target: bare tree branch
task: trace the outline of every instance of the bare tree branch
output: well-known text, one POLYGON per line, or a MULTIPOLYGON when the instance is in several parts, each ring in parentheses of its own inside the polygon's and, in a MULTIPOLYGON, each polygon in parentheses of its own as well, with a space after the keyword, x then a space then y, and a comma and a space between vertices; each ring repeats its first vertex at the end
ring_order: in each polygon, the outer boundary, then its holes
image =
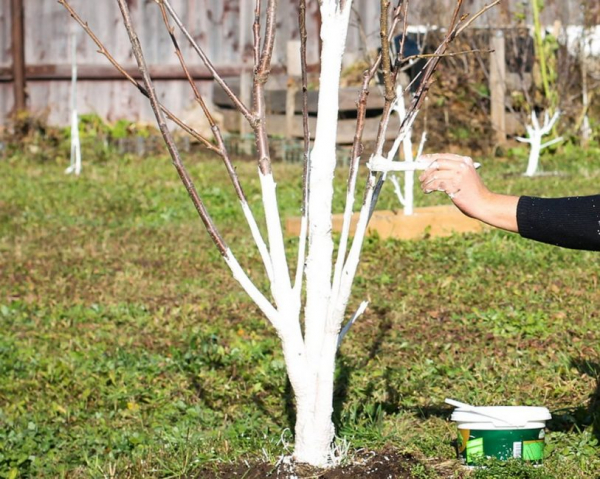
POLYGON ((220 150, 219 155, 222 159, 235 191, 242 204, 243 211, 250 228, 253 238, 261 256, 269 279, 273 280, 272 266, 270 256, 255 219, 248 205, 247 199, 229 155, 220 129, 214 120, 203 99, 190 73, 174 33, 174 29, 170 24, 168 15, 163 2, 160 0, 159 5, 164 23, 169 34, 182 68, 187 78, 196 99, 208 120, 220 150))
POLYGON ((456 31, 455 36, 460 35, 464 31, 478 18, 489 10, 497 5, 504 0, 496 0, 489 5, 484 6, 480 11, 470 17, 468 21, 461 27, 456 31))
MULTIPOLYGON (((99 53, 104 56, 115 68, 145 96, 149 99, 149 94, 145 87, 132 77, 114 58, 108 51, 99 39, 88 26, 87 22, 83 21, 80 16, 76 13, 67 0, 58 0, 58 3, 62 5, 69 13, 72 17, 84 30, 99 48, 99 53)), ((181 120, 163 105, 159 103, 160 108, 168 118, 193 137, 199 141, 208 149, 217 153, 219 152, 218 148, 207 139, 201 135, 191 127, 181 120)))
POLYGON ((173 20, 180 29, 191 45, 213 76, 215 81, 224 91, 234 104, 238 110, 247 120, 250 124, 254 124, 256 120, 252 114, 248 109, 234 93, 218 72, 217 72, 212 63, 191 35, 173 8, 169 0, 159 0, 164 4, 173 20))
POLYGON ((124 24, 129 36, 133 53, 135 57, 147 91, 148 91, 150 103, 166 145, 175 167, 193 203, 211 238, 233 273, 242 286, 276 328, 280 328, 278 312, 249 279, 224 241, 197 192, 192 180, 184 166, 172 136, 167 126, 150 76, 139 40, 132 23, 126 0, 117 0, 123 17, 124 24))
POLYGON ((139 40, 132 24, 128 8, 125 0, 117 0, 123 16, 125 26, 129 36, 133 53, 135 57, 146 88, 151 105, 161 132, 176 169, 191 199, 207 229, 211 238, 223 256, 227 255, 228 247, 221 236, 198 194, 192 180, 184 166, 172 136, 167 126, 163 117, 152 81, 150 77, 139 40))
POLYGON ((308 112, 308 77, 307 60, 306 56, 307 50, 306 7, 306 0, 300 0, 298 13, 300 40, 301 44, 300 50, 301 70, 302 76, 301 80, 302 90, 302 107, 303 129, 304 142, 303 159, 302 202, 301 212, 302 214, 299 241, 296 274, 294 286, 297 295, 301 295, 301 288, 304 272, 304 264, 306 256, 306 249, 308 226, 308 205, 309 185, 310 163, 310 134, 308 112))

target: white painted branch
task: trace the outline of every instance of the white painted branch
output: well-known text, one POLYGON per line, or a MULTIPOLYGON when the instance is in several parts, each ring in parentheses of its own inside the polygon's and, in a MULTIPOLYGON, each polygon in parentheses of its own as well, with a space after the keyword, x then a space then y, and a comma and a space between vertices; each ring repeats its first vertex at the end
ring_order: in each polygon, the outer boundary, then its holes
POLYGON ((298 301, 301 301, 302 285, 305 267, 308 221, 306 214, 304 214, 301 219, 301 225, 299 239, 298 254, 296 274, 293 288, 295 294, 294 294, 298 301))
POLYGON ((559 137, 557 138, 552 140, 541 145, 541 149, 544 149, 555 144, 563 141, 564 139, 563 137, 559 137))
POLYGON ((286 255, 283 234, 279 212, 276 191, 276 186, 272 174, 263 174, 259 169, 259 176, 262 189, 262 198, 268 234, 269 247, 273 276, 273 280, 271 283, 271 290, 278 308, 284 307, 288 302, 292 300, 292 289, 286 255))
POLYGON ((409 123, 404 128, 399 131, 391 149, 389 151, 387 157, 390 161, 395 157, 397 153, 400 146, 404 140, 409 131, 411 131, 414 123, 418 115, 419 111, 415 111, 409 119, 409 123))
POLYGON ((356 320, 363 314, 367 307, 369 303, 368 301, 363 301, 357 310, 351 318, 343 328, 339 334, 337 345, 337 348, 339 348, 344 338, 356 320))
POLYGON ((390 177, 390 181, 393 183, 395 193, 401 205, 405 206, 405 199, 402 193, 402 192, 399 181, 396 175, 392 174, 390 177))
POLYGON ((427 132, 425 131, 423 131, 417 153, 416 158, 420 158, 422 156, 424 149, 425 144, 427 140, 427 132))
POLYGON ((336 262, 334 270, 333 286, 332 289, 334 295, 338 295, 342 271, 346 256, 350 229, 356 194, 356 185, 360 163, 360 157, 357 157, 352 168, 352 174, 349 181, 344 213, 343 217, 343 221, 336 262))
POLYGON ((259 229, 253 214, 247 202, 241 202, 241 207, 250 229, 254 241, 258 249, 264 264, 265 269, 270 282, 274 281, 272 263, 268 249, 266 244, 259 229))
MULTIPOLYGON (((414 170, 405 171, 404 177, 405 181, 404 188, 404 203, 402 203, 404 207, 404 214, 408 216, 413 214, 414 208, 414 170)), ((412 138, 412 124, 411 127, 406 133, 402 142, 404 157, 404 161, 409 164, 414 162, 412 138)), ((400 126, 406 117, 406 108, 404 98, 404 93, 402 87, 399 85, 396 90, 397 97, 395 106, 394 108, 399 116, 400 126)))
POLYGON ((273 306, 268 300, 256 287, 247 275, 229 248, 228 248, 224 257, 226 263, 232 272, 233 276, 240 284, 244 290, 257 305, 259 308, 275 328, 278 332, 281 327, 281 323, 278 311, 273 306))
MULTIPOLYGON (((372 157, 366 165, 372 172, 403 172, 424 170, 428 168, 431 162, 418 161, 410 162, 403 162, 391 161, 383 157, 372 157)), ((481 167, 481 163, 474 163, 475 168, 481 167)))
MULTIPOLYGON (((339 331, 350 295, 353 281, 356 273, 367 229, 370 216, 370 212, 373 199, 374 185, 368 184, 364 202, 362 206, 354 235, 354 238, 340 277, 340 282, 335 301, 329 313, 329 329, 332 331, 339 331)), ((369 180, 374 182, 374 179, 369 180)))

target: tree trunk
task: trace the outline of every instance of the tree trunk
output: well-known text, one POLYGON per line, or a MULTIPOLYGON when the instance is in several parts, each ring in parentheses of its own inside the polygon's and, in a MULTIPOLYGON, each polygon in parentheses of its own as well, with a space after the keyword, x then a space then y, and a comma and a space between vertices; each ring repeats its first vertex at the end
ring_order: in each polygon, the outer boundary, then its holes
POLYGON ((311 155, 308 208, 309 226, 309 247, 306 269, 307 296, 305 314, 305 339, 310 381, 302 390, 295 390, 297 413, 295 459, 319 466, 327 465, 331 458, 331 446, 335 436, 335 431, 332 420, 334 372, 339 326, 328 324, 328 312, 337 299, 332 289, 333 252, 332 223, 333 181, 336 164, 336 144, 339 103, 339 85, 351 3, 347 1, 342 8, 333 0, 325 0, 321 6, 322 22, 321 37, 322 41, 321 70, 319 89, 319 104, 314 146, 311 155))

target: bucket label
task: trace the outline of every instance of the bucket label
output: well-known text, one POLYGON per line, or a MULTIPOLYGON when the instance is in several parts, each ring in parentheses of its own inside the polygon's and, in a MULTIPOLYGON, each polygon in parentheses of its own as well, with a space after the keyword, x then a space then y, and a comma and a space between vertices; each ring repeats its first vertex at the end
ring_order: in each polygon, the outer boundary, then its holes
POLYGON ((524 444, 520 441, 518 441, 513 443, 513 458, 521 458, 522 456, 522 444, 524 444))
POLYGON ((477 458, 484 456, 483 438, 476 438, 478 439, 469 440, 467 443, 466 450, 467 462, 470 462, 477 458))
POLYGON ((539 461, 543 459, 544 444, 544 440, 536 440, 532 441, 523 441, 523 459, 526 461, 539 461))

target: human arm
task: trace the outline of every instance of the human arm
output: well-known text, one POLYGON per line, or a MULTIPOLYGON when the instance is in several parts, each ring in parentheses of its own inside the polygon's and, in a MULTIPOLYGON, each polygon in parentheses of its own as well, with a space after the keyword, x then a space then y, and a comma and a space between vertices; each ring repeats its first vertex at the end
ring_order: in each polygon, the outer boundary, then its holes
POLYGON ((491 192, 483 183, 476 171, 470 158, 451 154, 424 155, 421 161, 431 161, 430 165, 419 178, 424 192, 441 191, 446 192, 453 202, 464 214, 496 227, 515 232, 526 238, 557 246, 574 249, 600 251, 600 195, 558 198, 538 198, 526 196, 508 196, 491 192))

